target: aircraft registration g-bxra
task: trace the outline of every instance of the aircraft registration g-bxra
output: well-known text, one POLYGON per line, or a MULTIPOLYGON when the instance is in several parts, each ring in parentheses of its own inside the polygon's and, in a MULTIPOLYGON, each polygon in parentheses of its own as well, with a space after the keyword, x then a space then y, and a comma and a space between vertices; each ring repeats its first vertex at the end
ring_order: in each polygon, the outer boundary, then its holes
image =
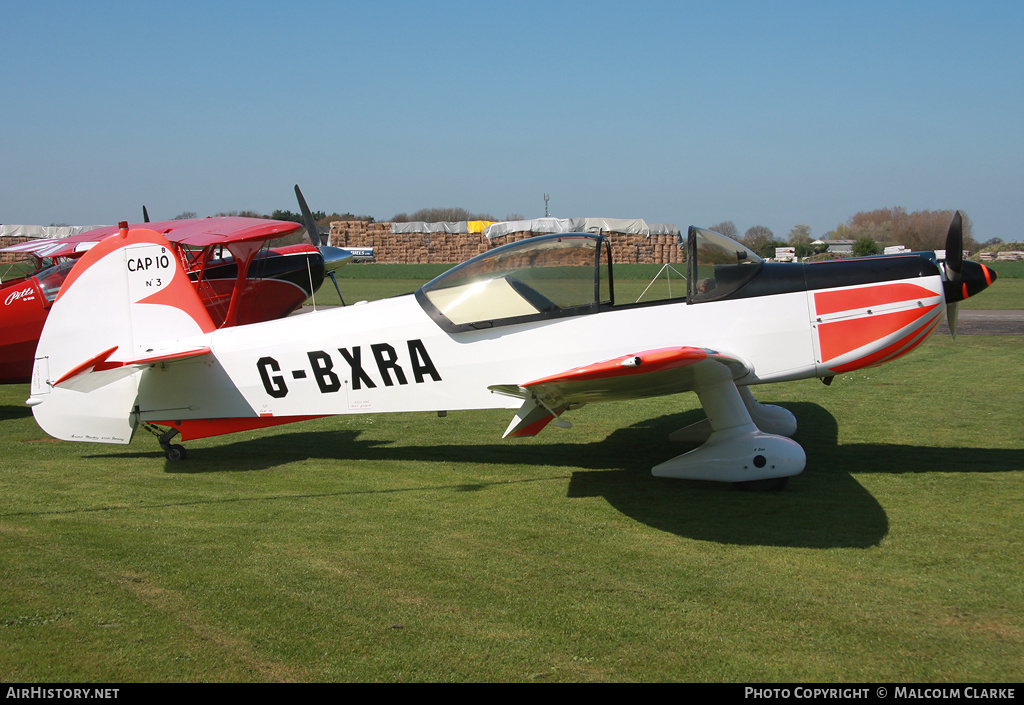
POLYGON ((950 227, 945 264, 930 252, 803 264, 766 263, 743 245, 712 231, 690 227, 687 238, 687 289, 684 296, 639 304, 616 300, 611 247, 603 236, 579 233, 541 236, 499 247, 458 266, 409 295, 261 323, 216 329, 176 259, 162 257, 168 243, 157 233, 139 227, 103 241, 83 256, 60 291, 39 342, 28 401, 41 428, 63 440, 128 443, 139 425, 157 433, 170 459, 184 457, 184 448, 170 442, 178 434, 186 440, 337 414, 501 408, 517 409, 504 435, 535 435, 551 421, 565 426, 564 413, 583 404, 695 391, 708 418, 673 435, 703 442, 698 448, 652 468, 657 476, 780 485, 805 468, 805 452, 792 438, 797 421, 788 410, 755 402, 750 386, 811 377, 823 378, 898 358, 926 340, 946 311, 955 332, 955 303, 991 285, 996 275, 984 266, 963 260, 960 214, 950 227))

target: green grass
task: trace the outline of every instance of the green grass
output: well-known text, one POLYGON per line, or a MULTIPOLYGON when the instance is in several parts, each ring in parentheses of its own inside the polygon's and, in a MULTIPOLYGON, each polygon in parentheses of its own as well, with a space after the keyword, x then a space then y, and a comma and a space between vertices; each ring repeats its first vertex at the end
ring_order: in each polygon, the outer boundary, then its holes
POLYGON ((957 304, 965 309, 1014 310, 1024 309, 1024 279, 999 278, 993 285, 977 295, 957 304))
MULTIPOLYGON (((1020 546, 1024 544, 1024 391, 1015 378, 1024 365, 1024 338, 937 335, 912 354, 886 366, 840 375, 829 388, 812 380, 765 386, 757 396, 795 411, 809 466, 779 494, 739 493, 719 484, 653 478, 649 467, 693 447, 668 442, 667 433, 700 417, 694 395, 590 406, 570 413, 575 429, 550 428, 531 440, 501 441, 509 411, 347 416, 191 442, 187 462, 169 463, 151 436, 141 432, 128 447, 55 442, 37 428, 26 405, 27 386, 0 387, 0 679, 10 682, 269 681, 387 681, 1016 682, 1024 662, 1024 590, 1020 546)), ((369 298, 396 285, 411 291, 422 280, 349 281, 369 298)))
POLYGON ((1019 680, 1024 656, 1024 581, 1021 576, 1024 486, 1024 393, 1001 374, 1024 366, 1021 338, 938 337, 896 364, 839 376, 830 388, 814 381, 772 385, 759 396, 796 412, 809 467, 780 494, 738 493, 718 484, 653 479, 649 467, 688 448, 666 441, 668 432, 698 417, 692 395, 587 407, 573 413, 574 430, 549 429, 533 440, 501 441, 508 411, 342 417, 191 443, 189 461, 171 464, 144 433, 126 447, 55 443, 38 430, 23 404, 25 386, 0 389, 0 574, 1 678, 8 681, 793 681, 1010 682, 1019 680))
POLYGON ((998 261, 996 262, 985 262, 986 266, 996 271, 999 277, 1005 279, 1009 278, 1024 279, 1024 261, 998 261))

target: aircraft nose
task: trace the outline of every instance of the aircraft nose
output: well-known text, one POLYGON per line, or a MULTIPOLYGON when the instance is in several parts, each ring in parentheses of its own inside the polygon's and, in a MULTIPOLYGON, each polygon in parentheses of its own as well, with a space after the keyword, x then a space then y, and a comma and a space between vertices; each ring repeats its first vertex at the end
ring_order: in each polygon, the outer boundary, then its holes
POLYGON ((322 246, 318 248, 324 258, 325 267, 327 271, 334 271, 351 260, 352 256, 349 252, 341 248, 330 246, 322 246))
POLYGON ((962 264, 961 276, 958 280, 944 282, 946 303, 950 303, 964 300, 982 291, 996 281, 997 273, 983 264, 965 260, 962 264))

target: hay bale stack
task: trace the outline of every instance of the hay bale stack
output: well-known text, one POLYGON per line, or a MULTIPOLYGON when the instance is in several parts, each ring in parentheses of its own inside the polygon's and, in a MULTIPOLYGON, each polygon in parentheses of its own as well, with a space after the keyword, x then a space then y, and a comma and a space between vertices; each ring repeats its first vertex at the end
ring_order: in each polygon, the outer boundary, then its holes
MULTIPOLYGON (((533 232, 514 232, 488 240, 482 233, 391 233, 391 222, 371 223, 364 221, 336 221, 331 223, 330 241, 333 246, 374 247, 374 261, 384 263, 460 263, 501 245, 519 241, 535 236, 533 232)), ((678 237, 671 235, 650 235, 615 233, 606 233, 611 242, 613 262, 657 264, 684 262, 684 252, 678 245, 678 237)))

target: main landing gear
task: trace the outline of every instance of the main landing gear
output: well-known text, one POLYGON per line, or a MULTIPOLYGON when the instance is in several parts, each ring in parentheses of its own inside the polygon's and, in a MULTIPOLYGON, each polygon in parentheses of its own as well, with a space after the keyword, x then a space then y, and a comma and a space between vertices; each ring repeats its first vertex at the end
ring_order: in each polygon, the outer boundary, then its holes
POLYGON ((802 448, 789 437, 796 432, 796 420, 792 413, 780 407, 759 404, 745 386, 737 389, 726 366, 721 366, 700 380, 695 390, 707 415, 706 419, 671 434, 670 439, 701 442, 698 448, 654 467, 651 472, 654 476, 731 482, 737 489, 762 492, 782 490, 791 476, 798 474, 804 469, 806 457, 802 448))

